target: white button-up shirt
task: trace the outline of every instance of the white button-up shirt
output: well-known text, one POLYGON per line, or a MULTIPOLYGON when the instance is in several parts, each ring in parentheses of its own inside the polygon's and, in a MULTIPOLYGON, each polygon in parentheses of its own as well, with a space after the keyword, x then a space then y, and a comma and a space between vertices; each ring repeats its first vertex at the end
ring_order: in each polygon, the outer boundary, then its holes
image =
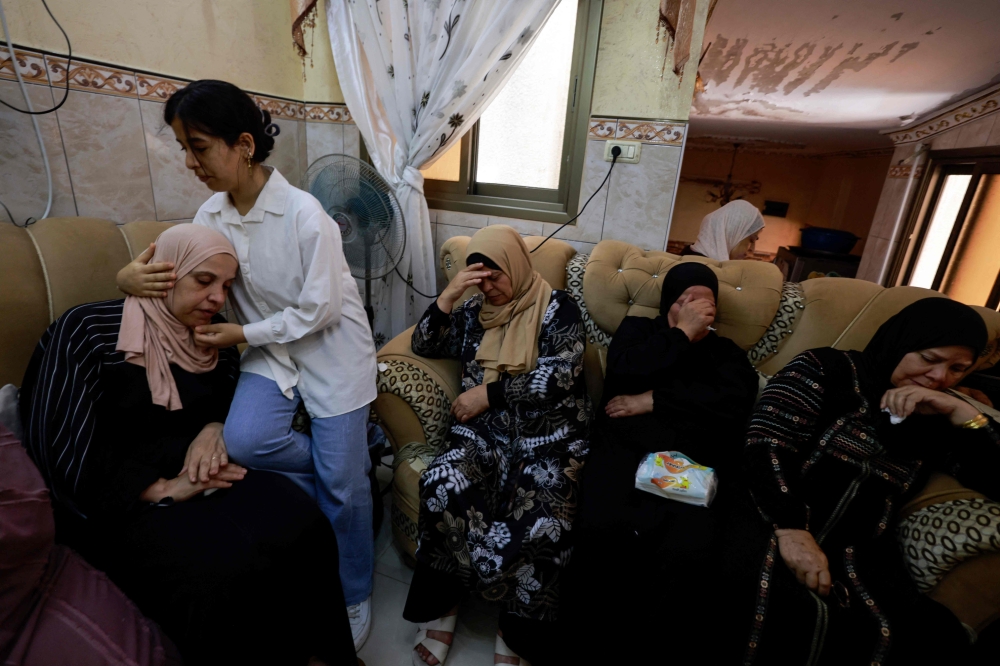
POLYGON ((273 379, 286 397, 293 398, 293 387, 297 387, 311 417, 322 418, 341 415, 371 403, 376 397, 376 354, 367 316, 343 252, 340 229, 314 197, 292 185, 274 168, 254 206, 242 219, 227 193, 216 193, 202 205, 193 221, 222 233, 234 244, 239 260, 239 273, 230 293, 232 306, 250 346, 242 357, 241 370, 273 379))

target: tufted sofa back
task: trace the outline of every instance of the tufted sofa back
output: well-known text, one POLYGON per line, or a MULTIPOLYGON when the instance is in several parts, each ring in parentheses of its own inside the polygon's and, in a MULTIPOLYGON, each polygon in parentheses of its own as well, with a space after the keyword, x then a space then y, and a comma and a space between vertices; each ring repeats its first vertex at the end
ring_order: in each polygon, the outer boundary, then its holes
POLYGON ((48 325, 69 308, 84 303, 122 297, 114 282, 118 270, 149 245, 170 224, 159 222, 135 222, 119 227, 110 221, 93 218, 46 218, 26 228, 0 223, 0 358, 0 386, 7 384, 20 385, 26 367, 35 346, 48 325))
MULTIPOLYGON (((696 256, 679 257, 665 252, 645 251, 625 242, 610 240, 600 242, 590 255, 572 255, 572 247, 564 268, 566 289, 575 295, 581 306, 588 333, 588 378, 594 398, 599 391, 600 379, 592 377, 599 366, 603 372, 603 353, 625 315, 654 317, 657 313, 664 274, 678 262, 702 262, 718 274, 720 284, 717 325, 719 334, 729 338, 748 351, 749 359, 764 377, 772 376, 797 354, 809 349, 826 346, 842 349, 862 349, 882 323, 910 303, 926 297, 945 297, 938 292, 912 287, 884 288, 871 282, 845 278, 820 278, 798 283, 784 283, 777 266, 754 261, 718 261, 696 256)), ((975 369, 990 367, 1000 359, 1000 313, 977 306, 990 332, 990 343, 975 369)), ((441 254, 444 270, 450 279, 463 264, 468 237, 455 237, 445 242, 441 254)), ((541 256, 536 269, 552 274, 563 260, 566 251, 541 256)), ((556 289, 556 281, 547 277, 556 289)))
POLYGON ((612 335, 626 316, 658 316, 662 285, 666 272, 678 263, 693 262, 705 264, 717 274, 719 282, 717 329, 720 335, 731 338, 744 349, 752 348, 765 333, 778 308, 782 287, 782 274, 775 265, 752 261, 734 261, 720 262, 702 257, 688 256, 683 258, 664 252, 644 251, 627 243, 612 240, 600 243, 591 254, 583 279, 583 294, 590 315, 599 328, 612 335))

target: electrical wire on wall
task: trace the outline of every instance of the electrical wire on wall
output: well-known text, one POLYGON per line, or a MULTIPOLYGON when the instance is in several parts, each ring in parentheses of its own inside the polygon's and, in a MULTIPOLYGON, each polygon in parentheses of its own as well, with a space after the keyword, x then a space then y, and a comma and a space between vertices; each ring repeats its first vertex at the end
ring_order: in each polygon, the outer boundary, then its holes
MULTIPOLYGON (((33 127, 39 146, 47 181, 47 200, 45 210, 39 218, 28 217, 23 226, 28 226, 37 220, 48 217, 52 207, 53 195, 53 185, 51 168, 44 142, 36 116, 51 113, 62 107, 68 97, 70 64, 72 60, 72 49, 69 37, 52 13, 45 0, 40 0, 50 17, 63 35, 67 43, 68 57, 66 67, 66 87, 62 100, 51 108, 40 111, 34 111, 27 89, 17 64, 14 49, 14 43, 11 37, 4 10, 2 0, 0 0, 0 22, 13 69, 27 109, 21 109, 0 99, 1 104, 19 113, 30 115, 33 127)), ((15 225, 19 226, 7 206, 0 199, 0 204, 15 225)))
MULTIPOLYGON (((533 249, 529 253, 533 253, 565 227, 577 219, 584 212, 591 201, 604 186, 610 177, 612 171, 621 152, 621 148, 615 145, 612 149, 612 163, 604 179, 587 200, 576 215, 566 222, 561 225, 533 249)), ((407 280, 397 268, 394 269, 398 276, 405 281, 410 288, 419 295, 426 298, 435 299, 441 294, 429 295, 425 294, 414 287, 411 280, 407 280)))

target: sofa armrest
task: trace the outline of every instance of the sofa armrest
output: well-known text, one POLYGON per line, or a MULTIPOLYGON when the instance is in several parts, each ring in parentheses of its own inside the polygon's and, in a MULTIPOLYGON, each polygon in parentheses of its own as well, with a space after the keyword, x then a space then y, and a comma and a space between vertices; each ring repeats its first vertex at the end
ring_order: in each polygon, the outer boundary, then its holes
POLYGON ((378 353, 377 398, 373 406, 374 413, 391 443, 394 453, 410 442, 428 443, 436 448, 442 447, 451 422, 450 410, 451 404, 461 391, 461 365, 456 359, 430 359, 419 356, 413 352, 410 343, 413 329, 412 327, 387 343, 378 353))

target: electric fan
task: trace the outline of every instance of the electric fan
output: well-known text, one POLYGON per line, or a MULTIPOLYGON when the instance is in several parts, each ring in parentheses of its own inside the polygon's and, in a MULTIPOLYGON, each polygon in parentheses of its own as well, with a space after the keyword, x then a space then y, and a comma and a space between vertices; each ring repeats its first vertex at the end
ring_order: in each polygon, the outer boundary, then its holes
POLYGON ((344 254, 354 277, 365 280, 365 308, 369 318, 369 324, 373 324, 374 313, 371 304, 371 281, 382 278, 393 271, 401 259, 405 248, 406 235, 402 211, 391 189, 374 168, 358 159, 347 155, 337 154, 321 157, 310 165, 303 179, 304 188, 316 198, 340 228, 344 254))

